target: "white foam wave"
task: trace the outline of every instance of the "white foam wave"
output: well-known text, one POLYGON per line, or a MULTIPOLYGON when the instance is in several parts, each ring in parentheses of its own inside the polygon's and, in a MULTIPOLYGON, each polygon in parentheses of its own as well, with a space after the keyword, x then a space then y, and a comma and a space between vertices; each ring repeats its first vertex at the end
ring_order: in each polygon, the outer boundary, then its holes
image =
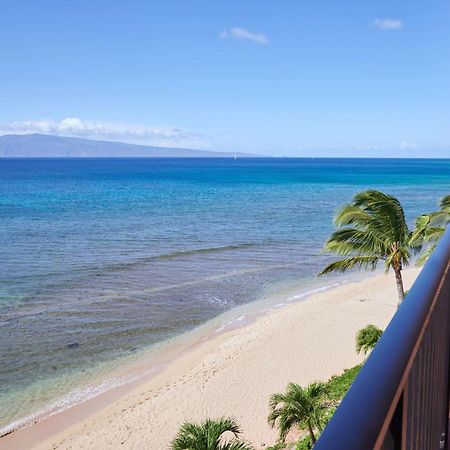
POLYGON ((338 282, 333 284, 320 287, 307 291, 303 293, 292 296, 287 299, 286 302, 290 303, 291 302, 305 298, 313 294, 326 291, 332 289, 341 285, 347 282, 347 280, 342 280, 344 281, 338 282))
POLYGON ((220 298, 215 296, 209 300, 211 304, 212 303, 223 305, 226 305, 230 302, 226 299, 224 298, 220 298))
POLYGON ((83 388, 78 388, 61 398, 48 404, 41 409, 34 413, 10 423, 4 427, 0 429, 0 437, 11 432, 52 416, 68 409, 71 407, 98 396, 114 388, 118 387, 136 380, 142 376, 148 374, 158 371, 160 367, 153 367, 153 368, 141 374, 124 377, 109 378, 97 385, 83 388))
POLYGON ((243 315, 242 315, 237 318, 230 321, 226 321, 222 322, 221 326, 214 331, 217 333, 218 333, 222 331, 231 326, 237 322, 240 322, 246 319, 247 315, 245 314, 243 315))

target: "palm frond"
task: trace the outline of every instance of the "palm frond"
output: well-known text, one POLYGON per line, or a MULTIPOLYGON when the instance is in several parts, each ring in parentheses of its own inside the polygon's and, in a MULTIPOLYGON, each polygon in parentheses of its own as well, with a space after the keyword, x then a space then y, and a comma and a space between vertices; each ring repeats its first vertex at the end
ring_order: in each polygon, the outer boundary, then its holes
POLYGON ((389 248, 383 237, 372 230, 361 230, 353 228, 342 228, 332 233, 332 234, 325 244, 324 248, 328 251, 344 256, 351 254, 373 254, 383 255, 387 253, 389 248))
POLYGON ((173 441, 171 446, 173 450, 201 450, 200 443, 203 441, 207 441, 201 426, 187 422, 182 425, 176 437, 173 441))
POLYGON ((419 247, 423 244, 426 239, 426 235, 431 219, 429 214, 424 214, 416 218, 415 227, 410 236, 409 243, 415 247, 419 247))
POLYGON ((442 198, 440 202, 440 206, 441 210, 449 210, 450 213, 450 195, 447 195, 442 198))
MULTIPOLYGON (((319 275, 323 275, 335 271, 344 272, 351 269, 375 269, 379 261, 384 261, 386 270, 393 268, 397 273, 409 263, 412 254, 418 252, 421 248, 426 235, 425 230, 426 224, 419 221, 419 226, 415 234, 409 230, 401 203, 395 197, 376 190, 369 190, 355 194, 350 204, 344 206, 335 217, 336 230, 325 243, 324 250, 345 257, 326 266, 319 275)), ((422 218, 422 221, 428 223, 429 219, 422 218)))
POLYGON ((405 235, 408 233, 408 229, 403 209, 399 201, 393 196, 374 190, 369 190, 355 195, 353 202, 354 206, 362 209, 371 216, 370 227, 383 232, 391 241, 400 242, 404 239, 405 235))
POLYGON ((416 227, 411 237, 411 244, 415 251, 417 251, 417 246, 420 245, 426 248, 417 260, 417 265, 423 265, 433 251, 437 243, 443 235, 446 228, 450 222, 450 194, 441 199, 440 204, 441 210, 419 216, 416 220, 416 227))
POLYGON ((375 347, 376 344, 382 335, 383 331, 375 325, 370 324, 365 327, 361 329, 357 332, 356 339, 356 351, 358 354, 362 351, 366 354, 370 350, 375 347))
POLYGON ((238 441, 234 441, 223 445, 220 450, 254 450, 252 446, 250 444, 243 442, 238 441))
POLYGON ((325 394, 325 385, 322 383, 313 383, 305 388, 295 383, 288 383, 285 393, 272 395, 270 403, 271 412, 268 419, 270 424, 278 427, 280 440, 284 441, 289 431, 295 427, 302 429, 308 429, 308 423, 312 424, 315 428, 321 429, 323 425, 324 413, 326 409, 325 394))
POLYGON ((356 223, 360 225, 366 223, 370 220, 370 216, 367 212, 360 208, 352 204, 348 204, 343 207, 335 217, 334 220, 335 225, 340 227, 350 225, 356 223))
POLYGON ((424 265, 424 264, 428 259, 436 248, 436 244, 434 244, 427 247, 427 248, 418 258, 416 262, 416 265, 419 266, 419 267, 424 265))
POLYGON ((443 210, 434 212, 430 214, 430 225, 436 227, 443 227, 445 228, 450 222, 450 209, 446 210, 443 210))
POLYGON ((375 270, 377 264, 380 260, 380 258, 376 256, 355 256, 333 262, 324 268, 318 275, 324 275, 328 273, 335 272, 344 272, 350 269, 364 269, 375 270))
POLYGON ((208 419, 200 424, 196 424, 187 422, 182 425, 176 437, 171 444, 172 450, 222 450, 221 440, 224 433, 230 433, 234 436, 234 440, 228 442, 228 444, 240 442, 236 440, 239 436, 241 432, 239 427, 233 418, 221 418, 217 420, 208 419))
POLYGON ((400 247, 393 250, 388 256, 385 261, 385 268, 387 273, 394 264, 399 264, 399 268, 401 269, 405 266, 409 265, 411 254, 410 249, 404 247, 400 247))

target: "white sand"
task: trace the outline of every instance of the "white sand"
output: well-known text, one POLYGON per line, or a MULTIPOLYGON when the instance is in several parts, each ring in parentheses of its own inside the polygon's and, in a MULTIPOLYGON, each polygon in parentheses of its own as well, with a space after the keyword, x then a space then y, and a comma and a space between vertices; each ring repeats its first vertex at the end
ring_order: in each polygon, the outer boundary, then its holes
MULTIPOLYGON (((304 301, 276 310, 237 330, 233 330, 208 340, 179 357, 160 373, 117 400, 78 423, 72 424, 61 431, 56 427, 53 436, 43 442, 41 433, 32 433, 33 427, 46 427, 46 420, 23 431, 28 434, 27 447, 35 445, 40 449, 167 449, 179 427, 185 421, 199 421, 209 417, 234 416, 242 428, 244 437, 258 448, 266 447, 276 442, 277 434, 267 423, 269 397, 272 393, 283 391, 289 380, 305 385, 315 380, 325 380, 362 361, 363 357, 356 354, 354 344, 356 331, 371 322, 384 329, 395 312, 397 303, 396 287, 393 275, 380 274, 356 283, 348 283, 332 290, 314 294, 304 301)), ((23 449, 23 432, 19 431, 0 440, 0 449, 23 449)), ((418 273, 418 269, 408 269, 404 274, 406 288, 409 288, 418 273)), ((54 426, 49 420, 47 428, 54 426)))

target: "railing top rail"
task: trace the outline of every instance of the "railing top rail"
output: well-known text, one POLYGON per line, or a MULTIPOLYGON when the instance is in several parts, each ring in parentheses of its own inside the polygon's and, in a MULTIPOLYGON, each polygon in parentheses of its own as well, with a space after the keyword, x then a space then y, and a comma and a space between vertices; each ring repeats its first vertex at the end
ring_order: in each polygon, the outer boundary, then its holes
POLYGON ((315 450, 360 450, 376 448, 381 444, 408 376, 413 361, 421 340, 443 280, 447 274, 450 257, 450 227, 441 239, 436 248, 419 275, 410 291, 362 368, 351 387, 315 446, 315 450))

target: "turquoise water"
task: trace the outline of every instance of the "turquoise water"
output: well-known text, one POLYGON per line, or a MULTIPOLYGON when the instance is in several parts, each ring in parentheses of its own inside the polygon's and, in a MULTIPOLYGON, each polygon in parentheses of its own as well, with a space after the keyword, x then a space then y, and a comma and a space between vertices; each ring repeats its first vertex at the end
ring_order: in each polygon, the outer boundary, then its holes
POLYGON ((400 197, 411 223, 416 215, 436 208, 440 197, 450 193, 450 160, 255 159, 0 159, 0 428, 7 429, 8 425, 59 399, 63 404, 74 389, 88 385, 91 378, 106 371, 145 348, 191 329, 232 308, 261 298, 285 285, 305 288, 329 258, 319 252, 332 227, 332 216, 338 206, 349 200, 355 192, 369 188, 381 189, 400 197))

